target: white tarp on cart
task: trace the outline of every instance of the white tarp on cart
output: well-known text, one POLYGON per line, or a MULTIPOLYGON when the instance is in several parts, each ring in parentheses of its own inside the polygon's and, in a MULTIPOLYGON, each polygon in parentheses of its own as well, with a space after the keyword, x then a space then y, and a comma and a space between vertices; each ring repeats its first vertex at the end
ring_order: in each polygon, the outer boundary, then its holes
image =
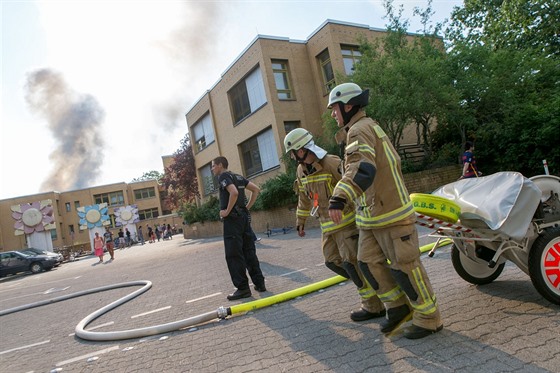
POLYGON ((491 229, 514 239, 519 240, 525 237, 533 216, 539 204, 542 192, 532 181, 517 172, 501 172, 478 178, 463 179, 446 185, 436 190, 432 194, 449 199, 460 205, 461 209, 460 219, 461 225, 469 227, 469 222, 476 221, 482 221, 491 229))

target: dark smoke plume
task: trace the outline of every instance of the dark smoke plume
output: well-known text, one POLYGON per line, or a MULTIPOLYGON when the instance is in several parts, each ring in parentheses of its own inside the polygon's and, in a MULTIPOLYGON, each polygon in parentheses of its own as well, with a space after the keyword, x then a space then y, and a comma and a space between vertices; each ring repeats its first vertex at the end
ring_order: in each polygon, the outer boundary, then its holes
POLYGON ((63 191, 83 188, 94 184, 103 161, 104 144, 101 125, 105 114, 96 99, 90 95, 78 93, 68 87, 61 74, 48 69, 39 69, 28 74, 26 88, 26 99, 32 110, 37 113, 48 121, 48 126, 57 144, 57 148, 49 156, 53 168, 46 180, 41 184, 41 191, 63 191))

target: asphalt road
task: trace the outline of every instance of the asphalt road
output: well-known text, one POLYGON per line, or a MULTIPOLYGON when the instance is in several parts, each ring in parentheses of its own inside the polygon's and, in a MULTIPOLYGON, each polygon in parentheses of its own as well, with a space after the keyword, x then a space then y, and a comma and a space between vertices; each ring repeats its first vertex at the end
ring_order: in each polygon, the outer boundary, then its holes
MULTIPOLYGON (((0 372, 345 372, 560 372, 560 308, 543 299, 532 286, 529 277, 509 263, 500 277, 491 284, 479 287, 466 283, 453 271, 448 246, 438 250, 433 258, 422 257, 436 292, 444 321, 444 331, 420 340, 407 340, 399 334, 389 337, 382 334, 375 319, 359 324, 349 319, 350 311, 359 307, 359 299, 353 283, 345 282, 287 301, 257 310, 154 336, 105 342, 85 341, 73 335, 76 325, 89 314, 139 288, 130 287, 100 292, 40 307, 0 316, 0 372)), ((313 229, 302 239, 293 232, 263 238, 257 246, 268 292, 260 294, 253 290, 253 298, 232 302, 226 301, 226 295, 233 290, 226 267, 221 238, 192 240, 177 236, 170 240, 116 251, 116 261, 96 265, 97 259, 92 256, 37 275, 11 276, 0 280, 0 310, 6 309, 98 287, 138 280, 149 280, 154 284, 150 290, 93 321, 86 329, 97 331, 119 331, 169 323, 230 306, 278 294, 333 277, 333 273, 323 265, 319 230, 313 229)), ((434 240, 425 236, 421 244, 434 240)), ((421 236, 428 232, 420 229, 421 236)))

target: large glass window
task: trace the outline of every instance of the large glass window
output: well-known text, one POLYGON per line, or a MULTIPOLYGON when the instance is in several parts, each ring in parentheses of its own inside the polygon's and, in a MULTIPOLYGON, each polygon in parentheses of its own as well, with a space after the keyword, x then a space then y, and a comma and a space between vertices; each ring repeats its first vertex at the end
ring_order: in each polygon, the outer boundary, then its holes
POLYGON ((194 143, 196 152, 200 151, 209 145, 214 142, 215 138, 210 113, 206 113, 200 120, 193 125, 194 143))
POLYGON ((248 76, 235 86, 228 93, 233 114, 234 123, 237 123, 250 114, 255 111, 267 102, 261 72, 259 66, 248 75, 248 76))
POLYGON ((211 167, 211 163, 199 169, 200 174, 203 186, 203 190, 204 196, 211 194, 217 190, 218 186, 217 182, 217 178, 212 174, 211 167))
POLYGON ((278 99, 283 100, 291 99, 293 98, 289 76, 288 67, 287 61, 277 60, 272 60, 272 67, 277 91, 278 99))
POLYGON ((139 219, 142 220, 156 218, 159 216, 159 213, 157 208, 150 208, 152 209, 140 210, 138 211, 139 219))
POLYGON ((353 46, 343 45, 341 47, 341 51, 346 75, 352 75, 354 71, 355 64, 359 62, 362 55, 357 46, 353 46))
POLYGON ((245 175, 248 177, 275 167, 279 165, 279 158, 277 153, 272 130, 269 129, 249 139, 240 145, 245 175))
POLYGON ((106 193, 95 195, 94 196, 95 204, 106 203, 110 206, 119 205, 123 205, 124 203, 124 196, 122 191, 118 191, 114 192, 106 193))
POLYGON ((325 49, 322 53, 318 55, 318 59, 322 73, 323 82, 323 86, 325 90, 325 93, 329 93, 335 86, 335 78, 330 57, 328 50, 329 49, 325 49))
POLYGON ((156 196, 155 189, 154 187, 149 187, 147 188, 146 188, 134 190, 135 199, 138 200, 152 198, 156 196))

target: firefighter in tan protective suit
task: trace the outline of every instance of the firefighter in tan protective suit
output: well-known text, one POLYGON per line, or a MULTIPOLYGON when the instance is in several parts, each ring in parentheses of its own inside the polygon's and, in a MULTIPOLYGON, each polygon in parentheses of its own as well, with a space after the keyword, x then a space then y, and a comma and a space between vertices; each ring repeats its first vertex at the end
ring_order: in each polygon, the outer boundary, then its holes
POLYGON ((381 332, 390 333, 412 314, 412 325, 404 331, 404 337, 411 339, 422 338, 439 331, 443 328, 440 314, 432 287, 421 261, 415 222, 416 218, 410 198, 402 176, 400 158, 381 127, 366 115, 363 109, 368 104, 369 92, 352 83, 345 83, 337 86, 330 92, 328 106, 340 129, 336 140, 345 144, 345 165, 344 174, 336 187, 330 200, 329 215, 334 222, 341 223, 347 205, 356 202, 356 223, 359 230, 358 261, 359 268, 387 309, 387 318, 381 325, 381 332))
POLYGON ((342 213, 342 220, 336 224, 330 219, 328 211, 329 199, 336 184, 341 178, 341 159, 333 155, 328 155, 326 151, 314 144, 312 135, 306 129, 296 128, 286 135, 284 142, 286 152, 298 161, 296 185, 298 195, 297 218, 296 226, 299 236, 305 236, 305 220, 311 216, 319 217, 322 234, 322 247, 326 266, 336 273, 346 278, 350 278, 358 288, 358 292, 362 300, 361 309, 357 311, 352 311, 350 316, 353 321, 363 321, 378 317, 383 317, 386 313, 384 306, 370 286, 359 271, 357 264, 358 231, 355 224, 355 213, 353 204, 348 204, 342 213))

